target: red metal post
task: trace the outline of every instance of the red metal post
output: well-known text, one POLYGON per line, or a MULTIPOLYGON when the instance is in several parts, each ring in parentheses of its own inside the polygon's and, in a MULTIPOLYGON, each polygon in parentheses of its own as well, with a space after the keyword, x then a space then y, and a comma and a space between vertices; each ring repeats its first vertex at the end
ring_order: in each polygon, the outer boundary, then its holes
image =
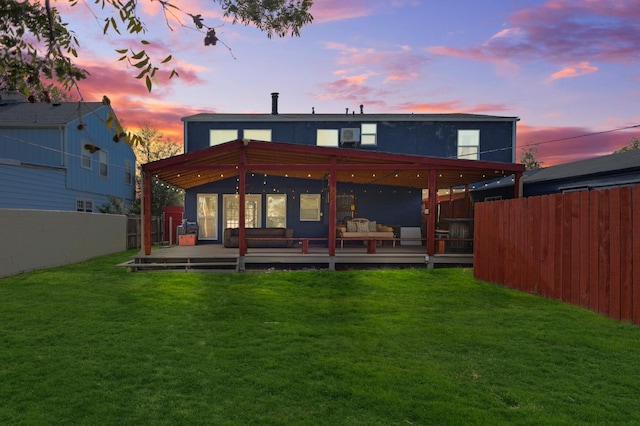
POLYGON ((143 239, 143 247, 145 256, 151 254, 152 239, 151 228, 151 205, 152 181, 150 173, 143 171, 142 199, 143 203, 141 211, 141 215, 143 239))
POLYGON ((431 256, 435 254, 435 236, 437 212, 438 192, 436 179, 437 173, 436 169, 431 169, 429 175, 428 189, 429 191, 428 203, 427 228, 427 254, 431 256))
POLYGON ((331 160, 329 182, 329 235, 328 240, 329 252, 329 256, 335 256, 336 244, 336 231, 337 209, 337 187, 336 180, 337 182, 336 172, 336 157, 332 155, 331 160))
POLYGON ((239 177, 238 194, 239 192, 239 256, 245 256, 247 252, 247 246, 245 226, 246 208, 246 147, 243 145, 240 149, 239 155, 240 155, 238 167, 239 177))

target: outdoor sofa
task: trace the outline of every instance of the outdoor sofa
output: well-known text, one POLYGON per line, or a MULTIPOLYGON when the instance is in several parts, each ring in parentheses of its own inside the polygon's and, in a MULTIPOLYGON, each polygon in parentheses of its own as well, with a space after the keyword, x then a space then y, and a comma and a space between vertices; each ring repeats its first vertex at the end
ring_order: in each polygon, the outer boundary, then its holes
MULTIPOLYGON (((346 221, 345 225, 338 225, 336 229, 336 236, 339 238, 348 238, 366 241, 370 239, 391 239, 395 237, 392 227, 377 224, 376 222, 365 218, 354 218, 346 221)), ((344 240, 340 240, 341 249, 344 247, 344 240)), ((395 240, 393 243, 395 247, 395 240)))
MULTIPOLYGON (((247 239, 247 247, 252 248, 292 248, 293 244, 294 230, 289 228, 245 228, 245 235, 247 239)), ((225 228, 223 236, 223 245, 227 248, 239 248, 239 228, 225 228)))

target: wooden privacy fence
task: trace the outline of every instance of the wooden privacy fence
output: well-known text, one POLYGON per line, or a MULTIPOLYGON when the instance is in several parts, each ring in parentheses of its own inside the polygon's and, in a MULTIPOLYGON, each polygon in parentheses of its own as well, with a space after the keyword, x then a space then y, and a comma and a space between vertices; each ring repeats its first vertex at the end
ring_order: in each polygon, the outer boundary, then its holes
POLYGON ((593 191, 585 191, 500 201, 479 203, 475 205, 474 274, 476 278, 580 306, 621 321, 631 321, 640 326, 640 186, 593 191))
MULTIPOLYGON (((140 248, 142 240, 142 229, 141 216, 137 215, 127 215, 127 249, 140 248)), ((163 227, 162 218, 154 215, 151 219, 151 225, 152 243, 158 243, 163 242, 163 227)))

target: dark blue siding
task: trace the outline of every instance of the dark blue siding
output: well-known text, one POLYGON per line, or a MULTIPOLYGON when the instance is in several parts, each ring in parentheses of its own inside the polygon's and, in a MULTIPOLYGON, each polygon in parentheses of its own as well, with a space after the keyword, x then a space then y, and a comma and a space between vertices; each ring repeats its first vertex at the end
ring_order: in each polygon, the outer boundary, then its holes
MULTIPOLYGON (((328 193, 326 181, 285 178, 270 176, 252 176, 250 173, 247 177, 247 194, 262 194, 262 225, 266 224, 266 194, 278 193, 287 195, 287 227, 294 228, 296 236, 327 238, 328 228, 328 193), (301 193, 321 194, 321 205, 322 216, 320 221, 299 221, 299 201, 301 193)), ((357 216, 367 218, 380 224, 386 225, 419 227, 421 223, 421 190, 397 187, 338 183, 337 194, 352 194, 356 196, 357 216)), ((200 186, 187 191, 185 198, 185 218, 190 221, 196 221, 197 217, 196 206, 197 194, 218 194, 219 211, 218 226, 219 231, 218 236, 220 242, 222 237, 222 194, 235 194, 236 178, 233 178, 200 186)))
MULTIPOLYGON (((377 121, 377 147, 358 147, 358 149, 395 153, 451 158, 457 158, 457 144, 458 130, 480 130, 480 160, 512 163, 512 141, 515 123, 511 122, 490 121, 486 122, 426 121, 377 121)), ((338 121, 311 122, 289 121, 257 122, 187 122, 187 147, 189 152, 200 150, 209 146, 209 130, 214 129, 232 129, 239 130, 238 137, 243 138, 243 129, 272 129, 272 141, 307 145, 312 146, 316 144, 316 129, 360 128, 361 123, 375 123, 362 120, 352 122, 338 121)))

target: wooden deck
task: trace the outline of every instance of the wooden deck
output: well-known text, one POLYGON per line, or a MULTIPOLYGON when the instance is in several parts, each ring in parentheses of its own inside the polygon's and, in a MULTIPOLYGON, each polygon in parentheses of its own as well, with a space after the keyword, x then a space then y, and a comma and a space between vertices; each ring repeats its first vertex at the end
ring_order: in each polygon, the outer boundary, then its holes
POLYGON ((149 270, 167 270, 223 272, 241 272, 255 270, 323 269, 334 270, 410 267, 417 268, 430 268, 446 266, 473 266, 473 254, 439 254, 428 257, 424 246, 408 246, 398 245, 377 247, 375 254, 367 253, 367 246, 336 248, 336 256, 330 256, 326 247, 308 247, 308 253, 303 253, 300 247, 292 248, 250 248, 245 256, 240 257, 237 248, 226 248, 217 244, 204 244, 191 246, 154 247, 150 255, 137 254, 128 262, 118 265, 134 271, 149 270))

